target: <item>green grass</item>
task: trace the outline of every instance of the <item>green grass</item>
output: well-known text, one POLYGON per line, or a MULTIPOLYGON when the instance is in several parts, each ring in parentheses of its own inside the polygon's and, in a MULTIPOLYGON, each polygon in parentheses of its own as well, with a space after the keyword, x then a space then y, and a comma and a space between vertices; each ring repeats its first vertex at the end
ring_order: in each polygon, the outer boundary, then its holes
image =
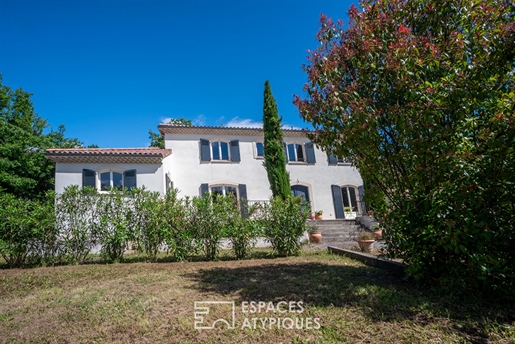
MULTIPOLYGON (((449 295, 442 296, 415 287, 385 272, 324 251, 306 251, 299 257, 234 261, 225 259, 215 262, 169 263, 143 263, 138 256, 127 257, 131 264, 92 264, 46 268, 0 270, 0 342, 97 342, 101 343, 122 342, 172 342, 305 343, 309 342, 332 343, 420 343, 435 342, 447 343, 480 342, 511 343, 515 342, 515 322, 511 306, 449 295), (236 329, 230 329, 220 326, 213 330, 194 330, 194 301, 236 301, 236 329), (320 329, 300 329, 270 328, 241 329, 245 317, 264 319, 272 317, 319 318, 320 329), (241 304, 245 301, 260 301, 277 303, 281 301, 302 301, 305 309, 302 313, 241 313, 241 304)), ((225 309, 213 310, 212 317, 226 316, 225 309)), ((266 258, 266 250, 257 254, 266 258)))

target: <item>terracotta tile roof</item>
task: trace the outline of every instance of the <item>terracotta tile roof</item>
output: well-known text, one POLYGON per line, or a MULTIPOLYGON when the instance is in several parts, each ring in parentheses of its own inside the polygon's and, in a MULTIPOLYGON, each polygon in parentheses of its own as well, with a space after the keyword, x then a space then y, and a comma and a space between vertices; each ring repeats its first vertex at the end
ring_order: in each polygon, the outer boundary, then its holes
POLYGON ((47 149, 46 157, 55 162, 68 163, 84 162, 97 163, 137 163, 160 164, 164 158, 170 155, 172 151, 168 149, 152 148, 72 148, 68 149, 47 149))
MULTIPOLYGON (((169 124, 161 124, 157 127, 162 135, 167 134, 188 134, 211 135, 220 135, 243 136, 264 136, 264 132, 262 128, 236 127, 206 126, 189 126, 169 124)), ((307 133, 311 133, 313 132, 305 129, 283 129, 283 137, 306 137, 307 133)))

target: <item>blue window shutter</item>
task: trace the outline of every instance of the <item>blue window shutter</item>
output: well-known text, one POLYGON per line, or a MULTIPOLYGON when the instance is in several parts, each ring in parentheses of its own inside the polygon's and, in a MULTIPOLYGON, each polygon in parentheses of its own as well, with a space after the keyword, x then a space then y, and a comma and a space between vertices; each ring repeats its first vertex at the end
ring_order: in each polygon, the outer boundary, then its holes
POLYGON ((83 188, 88 186, 91 187, 96 188, 96 172, 92 170, 87 169, 83 169, 83 176, 82 180, 83 184, 83 188))
POLYGON ((283 142, 283 145, 285 157, 285 161, 287 162, 289 161, 288 158, 288 151, 287 146, 285 142, 283 142))
POLYGON ((207 194, 209 194, 209 187, 207 183, 203 184, 201 184, 200 189, 200 193, 201 197, 203 197, 207 194))
POLYGON ((211 161, 210 146, 209 140, 204 139, 200 139, 201 157, 201 161, 211 161))
POLYGON ((337 161, 337 157, 333 154, 329 154, 331 155, 328 155, 328 159, 329 165, 337 165, 338 159, 337 161))
POLYGON ((312 164, 316 163, 315 152, 314 148, 314 144, 311 142, 309 142, 305 144, 306 155, 307 163, 312 164))
POLYGON ((241 216, 245 218, 249 216, 248 211, 247 192, 246 185, 244 184, 239 184, 238 186, 240 201, 241 216))
POLYGON ((231 161, 236 162, 240 162, 240 157, 239 140, 232 140, 234 141, 230 141, 230 151, 231 161))
POLYGON ((359 199, 360 199, 362 215, 366 215, 367 214, 366 205, 364 201, 364 185, 359 185, 361 186, 358 186, 359 199))
POLYGON ((135 169, 130 170, 124 171, 123 175, 124 177, 124 187, 130 190, 137 187, 137 174, 135 169))
POLYGON ((338 185, 332 185, 331 188, 332 191, 333 201, 335 209, 335 216, 337 219, 341 219, 345 218, 345 214, 344 213, 342 196, 341 189, 338 185))

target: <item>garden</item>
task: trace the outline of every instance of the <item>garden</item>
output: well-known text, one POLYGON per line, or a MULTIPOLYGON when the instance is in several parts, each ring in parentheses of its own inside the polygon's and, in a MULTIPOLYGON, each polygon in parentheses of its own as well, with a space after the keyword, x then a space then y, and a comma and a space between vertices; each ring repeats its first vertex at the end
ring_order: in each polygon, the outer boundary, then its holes
POLYGON ((83 264, 98 256, 105 262, 122 262, 126 252, 135 252, 145 257, 147 262, 155 262, 159 254, 164 255, 171 261, 185 261, 195 259, 216 260, 219 256, 222 237, 229 241, 234 259, 243 259, 248 257, 258 237, 265 237, 270 244, 274 255, 283 256, 297 255, 301 247, 299 240, 306 230, 307 213, 300 199, 292 198, 285 199, 273 198, 269 201, 250 205, 244 200, 238 202, 234 196, 213 195, 208 197, 178 198, 176 190, 172 190, 163 197, 159 193, 135 188, 130 191, 113 189, 105 194, 92 189, 70 186, 61 194, 50 193, 45 201, 24 200, 5 193, 0 198, 0 253, 8 267, 46 266, 83 264))

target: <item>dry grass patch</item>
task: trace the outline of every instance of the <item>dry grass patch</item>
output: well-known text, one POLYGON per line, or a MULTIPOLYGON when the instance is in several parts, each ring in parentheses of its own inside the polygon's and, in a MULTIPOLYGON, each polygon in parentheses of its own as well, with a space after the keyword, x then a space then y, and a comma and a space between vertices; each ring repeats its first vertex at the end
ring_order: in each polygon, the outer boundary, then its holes
MULTIPOLYGON (((0 270, 0 342, 106 342, 156 342, 213 343, 222 342, 257 343, 287 342, 412 343, 441 342, 513 342, 515 337, 514 319, 508 306, 434 295, 427 291, 418 289, 380 270, 366 266, 347 258, 322 252, 308 252, 299 257, 255 260, 181 263, 142 263, 103 265, 98 264, 21 270, 0 270), (213 330, 194 330, 194 301, 232 301, 236 303, 235 330, 220 326, 213 330), (298 314, 261 313, 257 314, 242 313, 241 306, 244 301, 262 301, 277 304, 281 301, 303 301, 304 311, 298 314), (320 329, 287 329, 275 326, 259 326, 270 318, 319 318, 320 329), (258 318, 256 329, 242 328, 245 318, 258 318)), ((212 317, 226 317, 226 311, 213 309, 212 317)))

